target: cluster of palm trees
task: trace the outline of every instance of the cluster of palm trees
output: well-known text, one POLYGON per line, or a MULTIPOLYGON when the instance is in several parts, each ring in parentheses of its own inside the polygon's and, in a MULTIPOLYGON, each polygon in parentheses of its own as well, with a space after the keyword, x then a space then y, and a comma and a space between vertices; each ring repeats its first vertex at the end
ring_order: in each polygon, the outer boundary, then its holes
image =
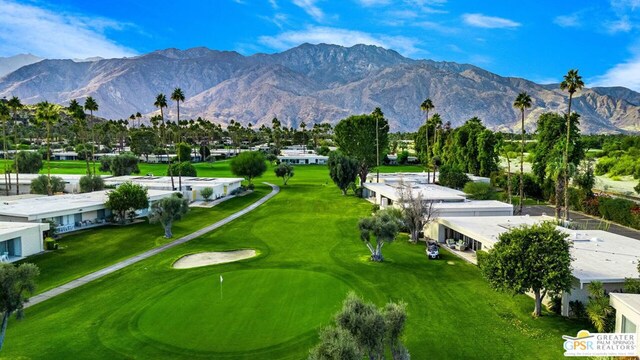
MULTIPOLYGON (((569 180, 571 175, 569 169, 569 154, 571 142, 570 138, 572 117, 571 112, 572 100, 575 93, 584 87, 584 83, 577 69, 571 69, 564 77, 560 85, 560 89, 568 92, 569 96, 567 113, 564 115, 566 119, 566 138, 563 151, 562 168, 558 177, 558 182, 563 182, 564 202, 563 221, 568 221, 569 187, 569 180)), ((516 213, 521 215, 523 210, 524 188, 524 163, 525 141, 525 111, 532 107, 532 100, 530 95, 526 92, 522 92, 517 95, 513 105, 516 109, 520 110, 521 116, 521 144, 520 165, 519 188, 519 204, 516 213)), ((429 148, 429 112, 435 108, 431 99, 427 98, 420 104, 420 109, 426 113, 425 124, 425 133, 426 139, 425 143, 426 165, 431 163, 429 148)), ((427 170, 427 181, 430 182, 430 176, 427 170)), ((558 204, 560 199, 555 199, 558 204)), ((434 173, 434 182, 435 180, 435 171, 434 173)))

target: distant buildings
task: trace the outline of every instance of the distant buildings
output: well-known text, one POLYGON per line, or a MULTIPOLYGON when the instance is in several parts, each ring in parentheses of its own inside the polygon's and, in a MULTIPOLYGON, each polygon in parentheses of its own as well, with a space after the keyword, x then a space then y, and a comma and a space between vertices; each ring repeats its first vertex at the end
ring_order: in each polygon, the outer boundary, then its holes
MULTIPOLYGON (((191 201, 204 200, 201 195, 201 191, 205 188, 212 188, 213 192, 211 199, 215 200, 231 194, 239 189, 243 180, 242 178, 219 178, 182 176, 181 180, 174 174, 173 186, 177 190, 181 181, 183 195, 191 201)), ((125 182, 130 182, 141 185, 153 190, 159 190, 172 191, 172 186, 171 177, 167 176, 150 176, 131 176, 109 177, 104 179, 105 185, 112 186, 118 186, 125 182)))
POLYGON ((281 150, 281 155, 277 156, 279 162, 291 165, 323 165, 327 164, 328 160, 328 156, 319 155, 314 152, 316 151, 289 150, 281 150))

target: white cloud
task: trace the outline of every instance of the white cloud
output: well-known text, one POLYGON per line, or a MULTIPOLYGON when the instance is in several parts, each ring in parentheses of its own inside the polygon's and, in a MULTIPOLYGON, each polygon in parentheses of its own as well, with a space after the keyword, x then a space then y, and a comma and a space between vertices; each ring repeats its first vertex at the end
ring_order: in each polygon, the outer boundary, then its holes
POLYGON ((455 28, 443 25, 442 24, 430 21, 420 21, 422 22, 416 22, 411 24, 414 25, 414 26, 429 30, 432 30, 445 34, 455 33, 457 31, 455 28))
POLYGON ((367 7, 379 6, 388 5, 390 2, 390 0, 355 0, 361 5, 367 7))
POLYGON ((623 86, 632 89, 636 91, 640 91, 640 55, 636 55, 635 58, 623 63, 618 64, 603 74, 594 78, 589 80, 589 86, 623 86))
POLYGON ((281 33, 275 36, 260 36, 259 42, 276 50, 284 50, 305 43, 320 44, 318 43, 334 44, 344 46, 352 46, 358 44, 374 45, 395 50, 406 56, 409 56, 424 51, 417 47, 419 41, 415 39, 402 36, 394 36, 375 34, 345 29, 315 26, 309 26, 301 31, 289 31, 281 33))
POLYGON ((515 28, 520 26, 521 24, 512 20, 504 18, 489 16, 477 13, 463 15, 463 20, 467 25, 484 28, 515 28))
POLYGON ((109 19, 99 18, 93 18, 52 11, 32 5, 26 5, 7 0, 0 0, 0 45, 0 55, 10 56, 19 53, 29 53, 48 58, 85 58, 97 56, 108 58, 131 56, 135 55, 135 51, 118 44, 104 36, 104 30, 121 30, 132 25, 117 22, 109 19))
POLYGON ((278 4, 276 0, 269 0, 269 3, 273 9, 277 9, 279 8, 278 4))
POLYGON ((556 25, 563 27, 577 27, 581 26, 580 17, 576 14, 573 14, 569 15, 564 15, 555 17, 553 21, 556 25))
POLYGON ((324 20, 325 16, 324 12, 316 5, 316 0, 293 0, 293 3, 302 9, 315 20, 318 22, 322 22, 324 20))
POLYGON ((605 27, 608 32, 614 34, 620 32, 629 32, 633 27, 628 17, 629 16, 622 16, 622 17, 615 21, 613 21, 605 23, 605 27))

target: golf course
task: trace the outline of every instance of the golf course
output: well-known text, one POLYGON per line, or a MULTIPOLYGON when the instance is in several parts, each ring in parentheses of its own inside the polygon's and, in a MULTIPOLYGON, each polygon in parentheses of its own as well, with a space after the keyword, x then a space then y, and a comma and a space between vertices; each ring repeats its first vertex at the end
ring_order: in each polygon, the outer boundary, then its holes
MULTIPOLYGON (((539 318, 531 318, 532 298, 494 292, 481 276, 478 268, 443 250, 441 259, 429 261, 425 255, 424 244, 411 244, 404 233, 393 243, 384 247, 385 262, 370 262, 368 251, 359 238, 357 221, 371 213, 372 204, 351 194, 344 196, 330 180, 326 166, 296 166, 294 176, 285 187, 270 167, 262 178, 255 179, 256 191, 226 201, 212 208, 195 208, 174 225, 174 240, 231 215, 270 193, 271 189, 264 181, 280 186, 280 192, 263 205, 214 231, 26 309, 24 320, 10 320, 1 359, 304 359, 318 340, 318 331, 330 323, 350 291, 380 306, 391 300, 406 302, 408 317, 404 339, 413 359, 556 359, 563 356, 562 335, 576 334, 585 324, 548 313, 539 318), (257 256, 234 262, 177 270, 172 265, 186 254, 254 249, 257 256)), ((161 226, 143 222, 123 227, 110 226, 65 236, 60 241, 60 250, 26 259, 39 266, 38 293, 166 243, 161 226)), ((198 175, 210 177, 232 176, 227 161, 197 165, 198 175)), ((66 161, 52 164, 52 173, 83 173, 84 162, 66 161)), ((141 163, 141 173, 165 174, 166 166, 141 163)), ((420 171, 416 168, 387 167, 383 171, 420 171)))

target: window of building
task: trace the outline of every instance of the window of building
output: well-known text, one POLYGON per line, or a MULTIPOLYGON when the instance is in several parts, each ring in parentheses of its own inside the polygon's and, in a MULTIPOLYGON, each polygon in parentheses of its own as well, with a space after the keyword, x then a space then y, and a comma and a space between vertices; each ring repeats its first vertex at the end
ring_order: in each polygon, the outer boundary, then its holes
POLYGON ((622 316, 621 332, 623 333, 636 333, 636 325, 623 315, 622 316))

